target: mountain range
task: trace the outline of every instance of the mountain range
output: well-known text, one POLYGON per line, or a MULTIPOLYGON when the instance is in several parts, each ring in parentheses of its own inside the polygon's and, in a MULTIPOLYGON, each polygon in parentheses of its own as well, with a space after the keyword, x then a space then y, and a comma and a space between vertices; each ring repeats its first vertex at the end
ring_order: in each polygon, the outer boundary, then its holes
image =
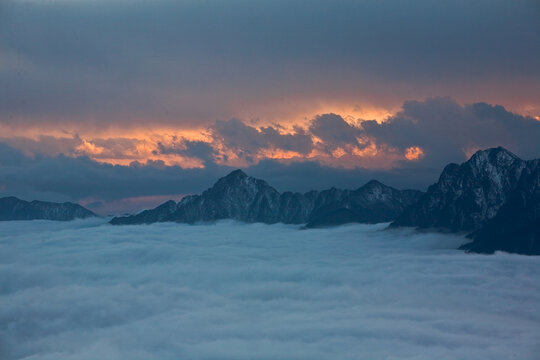
POLYGON ((499 147, 477 151, 469 160, 461 164, 449 164, 443 170, 438 181, 429 187, 426 193, 413 190, 397 190, 374 180, 355 190, 332 189, 303 193, 279 192, 264 181, 247 176, 243 171, 237 170, 222 178, 212 187, 199 195, 188 196, 177 203, 169 201, 151 210, 146 210, 136 215, 112 218, 111 224, 135 224, 172 221, 187 223, 205 222, 223 219, 233 219, 246 222, 304 224, 308 227, 329 226, 353 222, 370 223, 393 221, 389 227, 412 227, 437 231, 465 233, 472 241, 460 248, 471 252, 492 253, 497 250, 533 255, 540 255, 540 160, 525 161, 503 148, 499 147))
MULTIPOLYGON (((222 219, 232 219, 245 222, 304 224, 309 228, 330 226, 354 222, 366 223, 391 222, 390 228, 409 227, 439 231, 464 233, 472 241, 459 247, 467 251, 483 253, 502 251, 531 255, 540 255, 540 159, 525 161, 502 147, 478 151, 468 160, 461 164, 447 164, 437 182, 429 187, 425 193, 415 190, 398 190, 373 180, 355 190, 330 189, 305 193, 279 192, 265 181, 248 176, 241 170, 236 170, 219 180, 202 194, 186 196, 180 202, 168 201, 153 209, 143 211, 138 214, 114 218, 109 222, 114 225, 145 224, 170 221, 184 223, 210 222, 222 219)), ((0 198, 0 220, 30 220, 34 219, 65 220, 97 216, 78 204, 35 201, 29 202, 12 197, 0 198)))
POLYGON ((306 193, 279 192, 265 181, 248 176, 242 170, 237 170, 218 180, 211 188, 198 195, 187 196, 177 203, 169 201, 153 209, 144 211, 136 215, 112 218, 111 224, 135 224, 174 221, 184 223, 209 222, 224 219, 232 219, 245 222, 304 224, 308 227, 317 227, 335 225, 352 222, 374 223, 391 221, 419 199, 423 192, 415 190, 398 190, 374 180, 355 190, 344 190, 333 188, 321 191, 310 191, 306 193))
POLYGON ((0 198, 0 221, 21 220, 33 220, 38 219, 64 221, 72 220, 76 218, 86 218, 96 216, 94 213, 80 205, 68 202, 61 203, 47 202, 34 200, 30 202, 12 196, 8 197, 0 198))

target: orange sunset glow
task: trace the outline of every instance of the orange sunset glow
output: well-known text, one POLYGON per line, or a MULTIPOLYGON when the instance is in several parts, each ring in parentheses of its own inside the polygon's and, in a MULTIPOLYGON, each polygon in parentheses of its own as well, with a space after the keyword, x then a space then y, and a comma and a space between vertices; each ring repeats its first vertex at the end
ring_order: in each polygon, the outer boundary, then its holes
MULTIPOLYGON (((359 139, 360 143, 369 143, 368 147, 356 145, 341 146, 329 151, 323 150, 326 146, 325 142, 315 136, 311 136, 315 147, 307 153, 302 153, 277 147, 273 145, 262 147, 252 153, 249 161, 238 155, 238 149, 228 147, 213 138, 210 129, 149 128, 128 129, 122 130, 107 129, 103 131, 70 131, 74 135, 68 135, 68 131, 62 131, 35 127, 22 132, 12 129, 5 132, 11 135, 11 143, 16 144, 17 140, 26 145, 25 152, 31 156, 37 153, 47 153, 52 156, 62 154, 73 157, 85 156, 99 163, 127 166, 135 162, 142 163, 161 163, 165 166, 179 166, 186 169, 197 168, 204 168, 204 162, 200 159, 181 152, 187 148, 182 142, 195 141, 206 144, 215 150, 212 159, 216 164, 232 166, 247 166, 263 159, 270 159, 288 162, 306 160, 314 160, 332 166, 351 168, 359 166, 369 168, 391 168, 396 160, 416 160, 424 154, 420 147, 410 147, 399 156, 399 150, 387 147, 379 148, 373 140, 359 139), (159 146, 175 147, 178 153, 164 153, 159 151, 159 146)), ((293 134, 300 129, 306 132, 309 122, 305 121, 301 125, 288 123, 277 125, 276 129, 280 135, 293 134)), ((361 125, 362 119, 356 119, 350 114, 344 117, 351 126, 361 125)), ((253 126, 252 128, 262 135, 261 127, 253 126)), ((390 116, 384 112, 385 117, 390 116)))

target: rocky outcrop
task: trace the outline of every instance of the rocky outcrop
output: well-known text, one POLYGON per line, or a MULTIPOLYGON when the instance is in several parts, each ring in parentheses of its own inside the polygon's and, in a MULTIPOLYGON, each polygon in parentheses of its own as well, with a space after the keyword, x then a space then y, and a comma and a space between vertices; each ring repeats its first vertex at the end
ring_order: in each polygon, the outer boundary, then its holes
POLYGON ((540 255, 540 160, 529 161, 516 187, 508 197, 506 202, 492 219, 487 222, 485 226, 469 235, 473 241, 460 247, 470 252, 486 253, 492 253, 496 251, 501 251, 531 255, 540 255))
POLYGON ((540 255, 540 160, 524 161, 501 147, 476 152, 467 162, 460 165, 452 164, 445 167, 438 182, 430 187, 417 203, 408 209, 392 223, 390 227, 405 226, 413 226, 419 228, 432 228, 455 232, 469 232, 468 237, 474 241, 459 247, 467 251, 483 253, 492 253, 496 251, 503 251, 531 255, 540 255))
POLYGON ((172 221, 187 223, 205 222, 223 219, 231 219, 246 222, 305 224, 310 227, 326 226, 354 222, 373 222, 391 221, 408 206, 417 201, 422 193, 414 190, 399 191, 375 181, 372 181, 355 191, 332 188, 324 191, 311 191, 305 194, 288 192, 280 193, 263 180, 250 177, 240 170, 236 170, 221 179, 211 188, 198 195, 189 196, 176 203, 170 201, 152 210, 147 210, 133 216, 114 218, 110 224, 133 224, 172 221))
POLYGON ((428 188, 426 194, 421 197, 418 203, 408 209, 393 222, 391 226, 412 226, 420 228, 440 228, 452 231, 473 231, 479 229, 495 216, 510 194, 514 190, 527 163, 505 149, 500 147, 476 152, 468 161, 460 165, 454 164, 447 165, 443 171, 438 182, 428 188))
POLYGON ((200 195, 189 196, 181 200, 178 204, 176 210, 163 220, 168 221, 174 221, 188 223, 211 221, 222 219, 233 219, 246 222, 254 222, 275 223, 281 220, 279 211, 280 203, 280 194, 264 181, 249 177, 239 169, 220 179, 212 188, 205 191, 200 195))
POLYGON ((34 220, 38 219, 64 221, 72 220, 76 218, 86 218, 96 216, 93 212, 77 204, 68 202, 62 203, 47 202, 34 200, 30 202, 19 199, 15 197, 5 197, 0 199, 0 221, 19 220, 34 220))

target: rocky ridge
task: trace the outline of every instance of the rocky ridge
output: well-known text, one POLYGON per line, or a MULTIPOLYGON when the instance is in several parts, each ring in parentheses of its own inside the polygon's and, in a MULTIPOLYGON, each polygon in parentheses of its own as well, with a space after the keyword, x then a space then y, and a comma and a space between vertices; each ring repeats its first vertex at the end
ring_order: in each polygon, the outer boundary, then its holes
POLYGON ((221 179, 212 187, 201 194, 186 197, 178 203, 169 201, 151 210, 144 211, 136 215, 125 217, 117 217, 111 220, 111 224, 133 224, 172 221, 187 223, 205 222, 223 219, 231 219, 246 222, 305 224, 309 227, 329 226, 351 222, 363 222, 370 223, 390 221, 397 217, 406 207, 416 202, 422 193, 415 190, 397 190, 375 181, 371 181, 356 190, 344 190, 333 188, 322 191, 311 191, 304 194, 288 192, 280 193, 263 180, 247 176, 242 170, 236 170, 221 179))
POLYGON ((476 152, 469 160, 462 164, 450 164, 445 167, 437 183, 430 186, 427 191, 416 204, 408 209, 392 223, 392 226, 414 226, 420 228, 440 228, 456 232, 477 230, 497 214, 500 207, 506 202, 507 198, 517 185, 523 170, 527 167, 527 163, 508 151, 500 147, 476 152))
POLYGON ((445 167, 437 183, 431 185, 423 196, 392 223, 390 227, 411 226, 419 228, 430 228, 453 232, 468 232, 472 242, 460 248, 471 252, 492 253, 498 250, 532 255, 540 253, 540 160, 525 161, 503 148, 499 147, 476 152, 468 161, 460 165, 450 164, 445 167))
POLYGON ((529 161, 524 170, 516 187, 509 195, 507 200, 494 217, 486 222, 483 227, 468 236, 474 241, 459 248, 469 251, 483 253, 492 253, 496 251, 501 251, 531 255, 540 255, 540 160, 529 161))
POLYGON ((0 198, 0 221, 21 220, 34 220, 38 219, 64 221, 72 220, 76 218, 86 218, 96 216, 94 213, 80 205, 68 202, 62 203, 47 202, 34 200, 30 202, 19 199, 12 196, 8 197, 0 198))

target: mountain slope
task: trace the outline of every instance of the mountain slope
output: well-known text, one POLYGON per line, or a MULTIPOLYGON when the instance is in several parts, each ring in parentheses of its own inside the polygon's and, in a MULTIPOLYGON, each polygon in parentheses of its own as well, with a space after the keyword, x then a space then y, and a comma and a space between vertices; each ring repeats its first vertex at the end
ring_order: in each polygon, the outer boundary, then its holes
MULTIPOLYGON (((373 180, 354 191, 345 190, 339 199, 328 201, 324 205, 320 205, 314 209, 309 218, 308 227, 316 227, 343 224, 349 222, 374 223, 391 221, 401 214, 407 207, 415 203, 423 193, 415 190, 397 190, 391 187, 385 185, 375 180, 373 180)), ((328 198, 322 191, 320 197, 328 198)))
POLYGON ((506 201, 509 194, 515 187, 527 163, 505 149, 500 147, 476 152, 467 162, 460 165, 454 164, 447 165, 443 171, 438 182, 428 188, 426 194, 421 197, 418 203, 408 209, 393 222, 391 226, 413 226, 421 228, 441 228, 453 231, 472 231, 480 229, 485 223, 496 215, 499 209, 506 201))
POLYGON ((420 228, 433 228, 456 232, 463 231, 471 232, 468 236, 474 241, 459 247, 467 251, 483 253, 492 253, 496 251, 503 251, 529 255, 540 255, 540 160, 524 161, 501 147, 476 152, 467 162, 460 165, 452 164, 445 167, 438 182, 430 187, 417 203, 409 208, 391 224, 392 227, 403 226, 414 226, 420 228))
POLYGON ((280 221, 279 212, 279 193, 264 181, 250 177, 240 170, 236 170, 221 179, 211 188, 201 194, 187 197, 178 203, 176 210, 163 220, 190 223, 202 221, 212 221, 222 219, 233 219, 246 222, 258 222, 275 223, 280 221))
POLYGON ((489 220, 484 227, 468 236, 474 241, 461 246, 461 249, 482 253, 492 253, 496 251, 502 251, 532 255, 540 255, 540 159, 528 163, 515 189, 509 196, 508 200, 499 210, 496 216, 489 220))
POLYGON ((151 210, 145 210, 137 214, 132 216, 120 217, 115 217, 109 222, 114 225, 127 224, 148 224, 163 221, 163 219, 176 210, 176 203, 172 200, 170 200, 151 210))
POLYGON ((32 220, 39 219, 65 221, 72 220, 76 218, 84 218, 96 216, 93 212, 77 204, 68 202, 62 203, 58 203, 39 201, 35 200, 30 202, 19 199, 15 197, 5 197, 0 199, 0 221, 21 220, 32 220))

